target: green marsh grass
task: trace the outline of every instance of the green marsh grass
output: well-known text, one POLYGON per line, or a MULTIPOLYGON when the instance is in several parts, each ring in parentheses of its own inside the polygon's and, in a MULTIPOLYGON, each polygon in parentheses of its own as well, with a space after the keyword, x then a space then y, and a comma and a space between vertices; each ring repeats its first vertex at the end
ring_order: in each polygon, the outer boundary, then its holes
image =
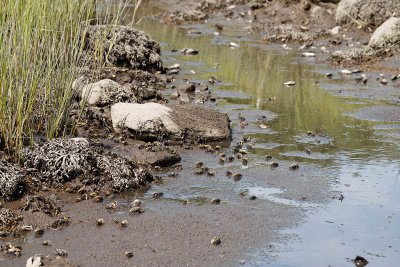
MULTIPOLYGON (((32 143, 34 135, 41 135, 50 139, 67 133, 70 127, 69 114, 73 96, 72 82, 79 76, 79 66, 90 64, 100 69, 102 65, 104 48, 100 39, 91 58, 83 57, 85 39, 85 34, 89 25, 93 23, 96 12, 97 4, 95 0, 3 0, 0 9, 0 149, 5 151, 8 157, 16 161, 21 161, 23 147, 32 143), (82 62, 83 58, 89 62, 82 62)), ((115 25, 123 6, 118 10, 109 10, 107 4, 103 4, 102 15, 114 12, 109 16, 113 19, 109 22, 110 28, 115 25)))

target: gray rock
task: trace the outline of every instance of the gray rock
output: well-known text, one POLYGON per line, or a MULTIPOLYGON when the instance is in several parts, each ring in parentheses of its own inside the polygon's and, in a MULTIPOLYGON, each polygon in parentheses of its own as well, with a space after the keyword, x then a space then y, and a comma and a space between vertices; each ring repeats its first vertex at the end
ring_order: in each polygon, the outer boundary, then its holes
POLYGON ((182 82, 177 85, 177 89, 180 91, 187 92, 194 92, 196 88, 195 84, 192 83, 182 82))
POLYGON ((159 69, 162 65, 160 54, 160 46, 156 41, 152 40, 150 36, 133 28, 126 26, 117 26, 113 27, 102 25, 89 26, 86 36, 86 52, 90 55, 95 50, 96 45, 99 41, 103 42, 105 48, 103 54, 105 60, 108 65, 113 66, 134 68, 135 69, 151 70, 159 69))
POLYGON ((177 153, 172 153, 171 151, 158 149, 154 151, 150 151, 141 149, 143 150, 138 150, 133 153, 132 160, 133 160, 138 163, 143 164, 148 164, 154 166, 162 166, 160 167, 170 166, 174 164, 179 162, 181 159, 180 155, 177 153))
POLYGON ((372 1, 360 0, 341 0, 338 5, 336 13, 336 22, 339 24, 345 24, 349 23, 354 24, 365 27, 371 27, 376 28, 392 16, 394 12, 400 10, 400 1, 386 0, 376 0, 372 1))
POLYGON ((370 39, 369 44, 371 46, 381 45, 386 43, 389 42, 393 43, 400 39, 400 20, 399 18, 391 17, 380 26, 377 28, 373 34, 370 39))

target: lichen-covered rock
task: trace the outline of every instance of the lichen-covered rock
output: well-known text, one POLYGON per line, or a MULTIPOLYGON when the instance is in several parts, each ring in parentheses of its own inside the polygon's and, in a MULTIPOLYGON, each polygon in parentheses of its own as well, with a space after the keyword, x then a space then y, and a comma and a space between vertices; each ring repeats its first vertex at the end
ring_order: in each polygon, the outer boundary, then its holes
POLYGON ((400 20, 399 18, 391 17, 375 30, 375 31, 371 37, 369 42, 369 46, 373 46, 380 45, 387 43, 394 43, 400 41, 400 20))
POLYGON ((5 208, 0 208, 0 231, 7 231, 18 224, 17 216, 9 209, 5 208))
POLYGON ((376 0, 372 1, 360 0, 341 0, 338 5, 336 13, 336 20, 338 24, 345 24, 349 23, 359 25, 365 27, 369 27, 376 28, 393 15, 393 13, 400 9, 400 1, 386 0, 376 0))
POLYGON ((138 187, 152 180, 152 176, 144 169, 139 166, 134 162, 116 155, 104 155, 92 147, 86 139, 82 138, 73 138, 69 139, 54 139, 34 148, 27 148, 24 150, 25 160, 25 165, 30 168, 36 169, 40 174, 40 179, 44 182, 51 184, 58 184, 73 180, 78 177, 84 177, 88 179, 93 176, 100 185, 110 185, 114 189, 120 191, 138 187))
POLYGON ((0 198, 8 200, 17 197, 22 194, 24 190, 23 181, 23 176, 18 166, 12 164, 4 161, 0 160, 0 198))
POLYGON ((83 87, 81 94, 82 101, 86 101, 87 104, 101 107, 110 105, 115 103, 122 102, 129 102, 133 103, 136 102, 136 98, 130 88, 123 86, 112 80, 108 79, 104 79, 95 83, 91 83, 83 87))
POLYGON ((103 43, 105 48, 103 54, 106 63, 111 66, 126 67, 137 69, 150 70, 156 70, 161 67, 160 48, 159 44, 148 35, 142 32, 128 26, 117 26, 96 25, 92 26, 89 26, 86 36, 86 50, 89 54, 96 50, 96 43, 100 42, 103 43))
POLYGON ((54 195, 53 195, 49 197, 42 195, 32 195, 34 196, 29 196, 26 198, 26 202, 21 208, 21 210, 25 211, 36 212, 42 212, 49 215, 50 216, 54 216, 58 215, 61 211, 61 207, 57 204, 57 200, 54 195))

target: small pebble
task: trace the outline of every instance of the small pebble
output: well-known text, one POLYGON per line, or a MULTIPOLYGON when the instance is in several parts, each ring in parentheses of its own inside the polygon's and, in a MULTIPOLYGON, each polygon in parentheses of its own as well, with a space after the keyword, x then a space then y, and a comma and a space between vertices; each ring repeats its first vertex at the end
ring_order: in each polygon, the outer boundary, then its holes
POLYGON ((132 207, 140 207, 142 205, 142 201, 138 199, 135 199, 131 204, 132 207))
POLYGON ((296 163, 292 164, 289 166, 290 171, 291 170, 294 170, 299 169, 299 165, 296 163))
POLYGON ((96 220, 96 224, 99 226, 103 226, 104 224, 104 220, 105 219, 101 218, 96 220))
POLYGON ((39 237, 43 236, 43 235, 45 231, 43 228, 39 228, 34 231, 35 237, 39 237))
POLYGON ((130 214, 140 214, 144 212, 144 209, 139 207, 132 207, 129 211, 130 214))
POLYGON ((164 194, 161 192, 156 192, 152 194, 152 197, 155 199, 161 198, 164 194))
POLYGON ((275 168, 279 167, 279 164, 276 162, 272 162, 271 164, 271 168, 275 168))
POLYGON ((213 237, 211 241, 211 244, 217 246, 221 244, 222 243, 220 238, 216 237, 213 237))
POLYGON ((64 250, 60 249, 56 249, 55 252, 57 256, 63 257, 67 257, 68 255, 68 253, 64 250))
POLYGON ((127 227, 128 223, 128 221, 127 220, 123 220, 122 222, 121 220, 121 226, 123 227, 127 227))
POLYGON ((296 84, 295 81, 287 81, 289 82, 285 82, 284 85, 287 86, 294 86, 296 84))
POLYGON ((207 174, 209 176, 215 176, 216 172, 214 171, 208 171, 207 174))
POLYGON ((43 246, 50 246, 51 244, 52 243, 48 240, 44 240, 42 243, 43 246))
POLYGON ((242 174, 238 173, 233 175, 233 180, 236 181, 240 181, 242 178, 242 174))
POLYGON ((211 200, 210 203, 212 204, 219 205, 221 203, 221 199, 219 198, 215 198, 211 200))
POLYGON ((249 199, 252 200, 256 200, 258 198, 256 196, 252 195, 252 197, 251 195, 249 199))
POLYGON ((195 165, 196 168, 200 168, 204 166, 204 163, 202 162, 197 162, 195 165))
POLYGON ((125 253, 126 257, 131 258, 133 257, 133 252, 127 252, 125 253))

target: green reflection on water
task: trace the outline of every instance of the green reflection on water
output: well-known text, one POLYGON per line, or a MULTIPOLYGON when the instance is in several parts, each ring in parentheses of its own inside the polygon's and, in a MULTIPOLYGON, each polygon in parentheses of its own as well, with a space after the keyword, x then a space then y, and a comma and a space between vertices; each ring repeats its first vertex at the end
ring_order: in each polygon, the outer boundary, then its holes
MULTIPOLYGON (((275 136, 260 133, 252 135, 263 141, 276 142, 283 144, 268 151, 261 149, 253 150, 257 153, 277 156, 284 152, 300 150, 304 151, 305 147, 313 147, 313 151, 333 154, 339 151, 343 151, 357 158, 363 158, 380 156, 399 159, 397 148, 388 142, 382 142, 371 128, 376 122, 361 121, 344 115, 344 113, 356 110, 361 105, 345 103, 350 99, 335 97, 321 88, 317 82, 321 79, 326 79, 323 75, 317 74, 314 66, 299 63, 293 55, 283 55, 281 50, 276 52, 264 49, 260 46, 248 45, 241 45, 239 49, 230 49, 223 37, 210 35, 188 36, 186 29, 160 23, 156 20, 148 19, 143 19, 136 27, 153 36, 156 40, 163 44, 163 51, 167 64, 178 62, 185 64, 184 69, 188 71, 193 69, 197 74, 186 74, 189 78, 206 81, 212 75, 223 78, 225 84, 218 89, 223 90, 230 90, 250 95, 249 99, 226 98, 220 101, 221 105, 232 103, 237 104, 250 104, 252 108, 269 110, 279 114, 278 118, 269 122, 269 126, 276 132, 275 136), (305 135, 307 131, 314 130, 320 127, 324 127, 334 142, 330 145, 316 146, 299 142, 299 135, 305 135), (201 51, 197 56, 183 56, 170 53, 172 49, 180 49, 188 47, 201 51), (289 80, 296 80, 296 86, 288 88, 282 85, 289 80), (215 63, 221 64, 215 69, 215 63), (277 99, 269 102, 269 98, 277 99)), ((149 13, 150 8, 147 3, 141 7, 149 13)))

